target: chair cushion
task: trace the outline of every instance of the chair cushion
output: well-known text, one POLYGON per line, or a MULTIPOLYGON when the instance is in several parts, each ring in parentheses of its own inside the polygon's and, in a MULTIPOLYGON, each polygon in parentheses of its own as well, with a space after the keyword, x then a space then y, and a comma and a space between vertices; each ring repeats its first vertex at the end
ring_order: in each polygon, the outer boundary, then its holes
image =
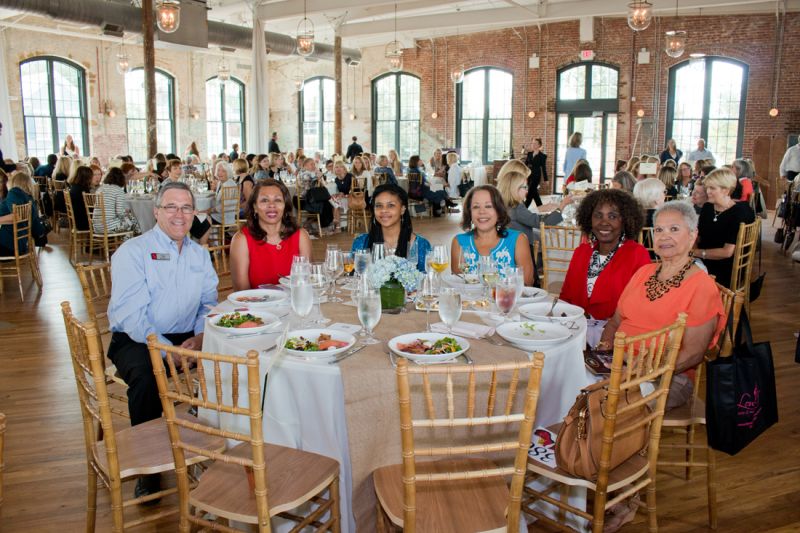
MULTIPOLYGON (((267 499, 271 516, 295 508, 323 490, 339 473, 339 464, 336 460, 317 454, 265 443, 264 448, 267 477, 267 499)), ((216 515, 245 523, 257 523, 257 507, 244 467, 237 464, 228 464, 217 460, 202 475, 197 486, 190 494, 190 504, 216 515)), ((225 454, 243 458, 252 458, 251 446, 247 443, 241 443, 225 454)))
MULTIPOLYGON (((468 531, 487 531, 504 527, 506 523, 506 512, 509 501, 509 489, 502 477, 442 482, 416 482, 416 528, 418 532, 461 533, 468 531)), ((398 464, 379 468, 374 473, 374 485, 379 502, 391 521, 399 527, 403 527, 403 494, 402 465, 398 464)), ((416 472, 421 473, 443 472, 459 470, 477 470, 497 467, 491 461, 480 459, 455 459, 416 464, 416 472)))

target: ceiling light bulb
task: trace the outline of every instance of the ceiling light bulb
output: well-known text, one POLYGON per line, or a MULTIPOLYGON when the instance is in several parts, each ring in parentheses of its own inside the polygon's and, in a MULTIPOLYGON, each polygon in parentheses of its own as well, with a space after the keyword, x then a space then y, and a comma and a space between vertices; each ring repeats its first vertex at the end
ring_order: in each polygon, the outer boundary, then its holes
POLYGON ((165 33, 173 33, 180 27, 180 3, 176 0, 159 0, 156 5, 156 16, 158 29, 165 33))
POLYGON ((773 117, 777 117, 779 115, 779 111, 778 109, 773 107, 769 111, 769 116, 775 118, 773 117))
POLYGON ((652 4, 645 0, 635 0, 628 5, 629 9, 627 19, 629 27, 636 32, 646 30, 650 25, 652 20, 652 4))
POLYGON ((458 84, 463 82, 464 76, 464 72, 463 68, 459 67, 455 67, 451 73, 451 79, 454 83, 458 84))
POLYGON ((687 31, 667 31, 665 34, 665 52, 669 57, 677 58, 683 55, 686 47, 687 35, 687 31))

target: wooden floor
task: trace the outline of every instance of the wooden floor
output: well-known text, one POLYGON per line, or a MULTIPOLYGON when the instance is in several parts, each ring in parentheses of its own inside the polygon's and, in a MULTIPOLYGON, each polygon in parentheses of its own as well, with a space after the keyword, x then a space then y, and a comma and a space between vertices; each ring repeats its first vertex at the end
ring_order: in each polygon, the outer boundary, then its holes
MULTIPOLYGON (((85 316, 77 277, 68 261, 63 231, 40 256, 45 289, 40 293, 27 275, 24 279, 25 303, 20 302, 16 280, 5 279, 0 304, 0 412, 7 413, 5 499, 0 514, 0 532, 71 532, 84 530, 86 472, 83 437, 77 395, 68 353, 59 303, 69 299, 77 316, 85 316)), ((800 264, 794 265, 778 253, 771 239, 773 230, 766 224, 762 267, 768 273, 763 295, 753 306, 753 323, 756 340, 770 340, 775 358, 781 422, 736 457, 718 456, 720 532, 800 531, 800 365, 794 364, 794 331, 800 329, 800 264)), ((700 471, 689 483, 665 471, 658 476, 658 513, 661 532, 707 531, 705 477, 700 471)), ((434 243, 448 243, 457 229, 460 214, 447 218, 422 221, 416 228, 434 243)), ((107 492, 99 491, 97 531, 110 531, 107 492)), ((321 261, 327 241, 349 247, 351 237, 345 234, 314 242, 315 257, 321 261)), ((142 531, 175 531, 177 521, 164 519, 157 526, 138 528, 142 531)), ((644 517, 642 513, 622 531, 645 531, 644 517)), ((166 499, 159 507, 129 511, 149 513, 176 503, 166 499)), ((133 485, 123 487, 127 496, 132 492, 133 485)))

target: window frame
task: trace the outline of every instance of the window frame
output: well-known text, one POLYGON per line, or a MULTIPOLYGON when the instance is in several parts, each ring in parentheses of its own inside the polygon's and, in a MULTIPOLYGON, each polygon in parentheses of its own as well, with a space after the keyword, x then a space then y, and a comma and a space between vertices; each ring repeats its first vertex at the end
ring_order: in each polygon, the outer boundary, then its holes
MULTIPOLYGON (((333 77, 320 75, 306 79, 303 83, 303 87, 298 94, 299 98, 298 115, 298 147, 305 148, 303 140, 304 138, 304 128, 303 128, 305 112, 304 97, 307 84, 314 81, 319 80, 319 112, 320 120, 316 122, 319 126, 319 148, 324 153, 324 143, 325 107, 325 92, 324 90, 325 80, 335 81, 333 77)), ((326 158, 332 156, 332 154, 324 154, 326 158)))
MULTIPOLYGON (((229 146, 227 136, 227 124, 232 123, 237 123, 241 124, 241 141, 240 150, 243 150, 246 145, 246 92, 244 82, 233 76, 232 76, 225 82, 220 84, 220 98, 218 103, 220 107, 220 122, 222 126, 222 134, 223 152, 228 152, 229 146), (240 92, 241 109, 240 110, 240 120, 236 121, 230 121, 226 120, 226 108, 225 103, 227 86, 231 83, 234 83, 240 92)), ((219 80, 219 76, 213 76, 205 80, 206 88, 208 83, 213 80, 219 80)), ((208 112, 206 112, 206 126, 207 144, 208 142, 208 112)))
MULTIPOLYGON (((389 77, 395 77, 396 98, 395 105, 395 117, 394 122, 395 140, 394 149, 402 158, 402 151, 400 147, 400 142, 401 122, 416 122, 417 128, 417 145, 415 150, 411 150, 411 154, 419 154, 421 139, 420 140, 421 122, 421 101, 418 108, 419 112, 417 120, 405 120, 401 119, 401 110, 403 97, 401 91, 401 76, 407 76, 416 79, 420 89, 419 94, 420 100, 422 95, 421 91, 422 85, 420 77, 408 72, 403 71, 401 72, 388 72, 378 76, 372 80, 371 85, 371 128, 372 126, 371 138, 372 146, 377 150, 378 100, 378 83, 382 80, 389 77)), ((380 122, 391 122, 390 120, 380 122)))
POLYGON ((560 114, 568 114, 568 136, 574 129, 574 119, 581 117, 591 117, 600 112, 602 116, 601 166, 597 169, 592 169, 593 175, 598 175, 600 185, 606 181, 605 171, 607 144, 607 127, 609 115, 616 114, 617 128, 619 128, 619 92, 620 68, 613 64, 601 61, 582 61, 569 64, 557 69, 556 73, 555 124, 554 169, 554 187, 558 186, 560 181, 566 180, 568 176, 561 176, 559 166, 560 158, 558 140, 559 131, 558 126, 560 114), (614 70, 617 74, 617 98, 591 98, 591 92, 594 65, 614 70), (584 99, 564 100, 560 99, 562 76, 565 72, 578 68, 585 68, 586 72, 584 84, 584 99))
MULTIPOLYGON (((736 158, 741 157, 744 137, 746 115, 747 89, 749 78, 749 65, 739 60, 722 56, 707 56, 695 59, 691 58, 677 63, 669 68, 667 108, 664 144, 672 137, 675 108, 675 89, 677 74, 680 69, 687 67, 694 61, 703 61, 705 70, 703 101, 703 112, 700 118, 701 126, 699 138, 707 140, 708 132, 711 88, 713 83, 712 75, 713 63, 718 62, 729 63, 738 67, 742 68, 742 82, 739 107, 736 152, 736 158)), ((687 154, 693 149, 687 146, 687 154)), ((717 164, 723 164, 719 160, 717 164)))
MULTIPOLYGON (((482 121, 482 134, 481 161, 485 164, 489 164, 488 158, 489 124, 489 120, 509 120, 510 126, 509 131, 508 146, 510 150, 513 150, 514 107, 515 99, 515 92, 513 91, 514 81, 514 74, 513 70, 495 66, 481 66, 464 71, 464 77, 474 72, 482 70, 486 72, 484 79, 484 109, 482 121), (489 112, 491 95, 490 90, 490 71, 495 70, 511 75, 512 88, 511 97, 511 115, 509 119, 489 119, 489 112)), ((456 108, 455 141, 457 152, 461 153, 462 110, 463 98, 463 82, 456 85, 456 108)), ((469 163, 472 161, 466 160, 462 160, 463 163, 469 163)))
POLYGON ((29 58, 19 62, 19 77, 21 110, 23 121, 23 128, 26 151, 29 156, 45 157, 50 154, 31 154, 28 146, 27 125, 22 84, 22 68, 24 64, 39 61, 46 61, 47 65, 49 100, 49 107, 53 145, 55 149, 51 153, 60 153, 61 146, 57 124, 58 120, 56 112, 54 93, 54 62, 62 63, 77 70, 79 74, 79 84, 78 89, 80 100, 79 104, 81 115, 82 143, 81 154, 90 154, 88 128, 88 95, 86 89, 86 69, 79 64, 67 59, 58 56, 48 55, 43 55, 29 58))
MULTIPOLYGON (((171 149, 165 152, 170 153, 177 154, 176 129, 175 100, 175 76, 164 70, 159 68, 155 68, 155 73, 159 73, 165 76, 169 83, 169 99, 168 103, 169 105, 171 129, 171 149)), ((127 100, 126 101, 126 133, 128 140, 128 150, 130 153, 130 135, 129 124, 130 120, 146 120, 146 117, 142 118, 135 118, 131 119, 127 112, 127 100)), ((129 74, 140 70, 143 71, 143 67, 138 67, 130 70, 125 76, 129 74)), ((126 100, 127 98, 127 88, 123 80, 123 89, 126 93, 126 100)), ((138 163, 144 163, 144 161, 135 161, 138 163)), ((156 122, 159 116, 156 116, 156 122)))

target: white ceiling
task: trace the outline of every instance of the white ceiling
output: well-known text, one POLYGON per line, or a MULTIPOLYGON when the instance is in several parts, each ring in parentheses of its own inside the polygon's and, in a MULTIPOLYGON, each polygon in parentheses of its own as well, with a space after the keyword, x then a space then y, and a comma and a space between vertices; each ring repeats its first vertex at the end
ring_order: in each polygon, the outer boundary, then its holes
MULTIPOLYGON (((396 5, 398 39, 409 47, 414 40, 494 29, 589 17, 625 16, 629 0, 348 0, 305 0, 308 17, 313 21, 318 40, 332 43, 335 25, 340 24, 344 46, 356 48, 387 43, 394 31, 394 14, 396 5)), ((257 11, 270 31, 294 35, 304 12, 304 2, 299 0, 207 0, 210 7, 209 19, 230 23, 251 25, 254 1, 258 4, 257 11)), ((679 15, 751 13, 776 13, 777 0, 678 0, 679 15)), ((676 0, 650 0, 654 5, 654 13, 659 16, 674 16, 676 0)), ((800 11, 800 0, 786 0, 787 10, 800 11)))

